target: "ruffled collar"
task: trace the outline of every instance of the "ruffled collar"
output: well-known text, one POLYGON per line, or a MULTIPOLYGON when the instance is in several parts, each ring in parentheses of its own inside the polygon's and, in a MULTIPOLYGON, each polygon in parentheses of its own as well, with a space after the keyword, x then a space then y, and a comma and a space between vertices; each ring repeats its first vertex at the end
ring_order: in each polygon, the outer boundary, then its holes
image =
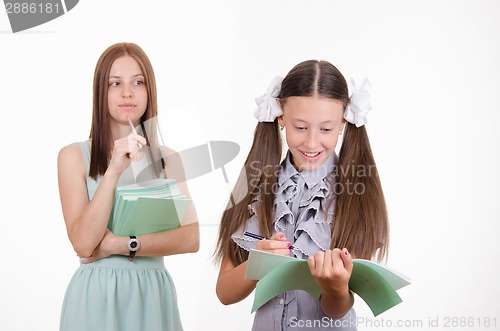
MULTIPOLYGON (((331 231, 334 207, 335 203, 334 196, 330 199, 329 194, 334 176, 333 170, 338 156, 333 153, 317 170, 298 172, 291 162, 291 153, 288 152, 286 158, 282 161, 278 182, 279 186, 277 191, 274 205, 275 217, 273 224, 273 232, 283 232, 295 248, 292 253, 299 258, 306 258, 321 250, 325 250, 329 248, 331 240, 331 231)), ((238 245, 246 250, 255 249, 257 241, 244 235, 245 231, 260 233, 256 211, 260 204, 260 196, 248 206, 251 217, 231 237, 238 245)))

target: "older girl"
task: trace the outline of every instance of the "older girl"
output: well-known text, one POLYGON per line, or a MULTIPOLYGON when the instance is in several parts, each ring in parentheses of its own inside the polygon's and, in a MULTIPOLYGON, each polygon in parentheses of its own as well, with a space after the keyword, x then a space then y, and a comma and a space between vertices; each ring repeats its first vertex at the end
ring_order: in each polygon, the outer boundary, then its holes
POLYGON ((182 330, 174 284, 165 267, 163 256, 197 251, 199 244, 198 222, 194 206, 190 207, 182 224, 189 224, 172 230, 135 237, 116 236, 107 228, 113 204, 116 185, 135 183, 136 177, 131 166, 131 161, 142 160, 149 166, 141 173, 140 180, 158 178, 175 177, 183 194, 189 197, 187 186, 182 179, 183 172, 182 163, 171 156, 166 165, 162 158, 173 151, 158 145, 155 127, 144 129, 145 123, 153 123, 157 112, 156 86, 154 73, 149 59, 140 47, 131 43, 119 43, 111 46, 104 51, 97 63, 94 78, 92 127, 89 140, 65 146, 59 153, 58 163, 59 188, 63 213, 69 238, 81 262, 67 289, 62 309, 60 330, 114 330, 118 331, 129 330, 182 330), (145 137, 131 132, 129 120, 136 126, 141 127, 145 137))

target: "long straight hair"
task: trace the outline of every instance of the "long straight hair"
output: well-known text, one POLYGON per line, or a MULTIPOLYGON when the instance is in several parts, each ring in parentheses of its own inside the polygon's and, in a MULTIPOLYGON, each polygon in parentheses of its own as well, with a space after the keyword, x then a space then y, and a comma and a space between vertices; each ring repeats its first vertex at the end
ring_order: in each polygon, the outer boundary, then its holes
MULTIPOLYGON (((388 246, 388 218, 384 196, 365 127, 358 127, 346 122, 344 138, 340 151, 335 176, 331 176, 332 180, 331 187, 344 188, 330 192, 327 201, 335 201, 331 248, 348 248, 352 255, 358 258, 370 259, 376 255, 378 261, 386 257, 388 246), (363 187, 362 193, 344 189, 348 187, 363 187)), ((231 239, 231 235, 250 218, 248 205, 258 197, 260 204, 256 211, 259 222, 261 235, 268 237, 272 234, 272 225, 274 221, 274 202, 275 196, 272 188, 276 186, 281 155, 282 143, 277 119, 272 123, 257 123, 252 146, 239 179, 231 195, 239 195, 243 186, 247 189, 244 197, 231 208, 226 209, 221 220, 215 256, 218 263, 225 257, 229 259, 236 266, 248 259, 248 252, 241 248, 231 239)), ((279 98, 283 106, 288 98, 292 96, 320 96, 340 101, 345 108, 349 103, 348 87, 345 79, 338 69, 327 61, 308 60, 298 64, 287 74, 282 83, 279 98)))
MULTIPOLYGON (((151 160, 156 160, 161 159, 158 155, 159 151, 158 146, 158 140, 156 120, 150 120, 157 116, 157 95, 155 75, 150 61, 144 51, 137 45, 133 43, 117 43, 108 47, 101 55, 96 65, 94 74, 93 85, 93 101, 92 124, 89 137, 91 140, 91 155, 89 173, 89 177, 95 179, 99 176, 104 174, 108 166, 111 151, 113 144, 110 127, 110 118, 108 102, 109 75, 111 67, 115 60, 123 56, 128 55, 135 59, 139 65, 145 78, 145 83, 148 98, 146 110, 140 120, 141 127, 148 144, 151 160), (145 127, 144 124, 148 119, 148 131, 145 127)), ((162 169, 157 162, 153 162, 153 169, 157 177, 162 169)))

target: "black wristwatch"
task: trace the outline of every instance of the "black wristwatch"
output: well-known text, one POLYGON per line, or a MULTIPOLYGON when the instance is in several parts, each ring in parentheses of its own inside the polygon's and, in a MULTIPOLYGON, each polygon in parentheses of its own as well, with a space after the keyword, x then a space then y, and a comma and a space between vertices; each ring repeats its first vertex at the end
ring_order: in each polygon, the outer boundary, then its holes
POLYGON ((130 262, 132 262, 135 256, 136 251, 140 248, 140 241, 135 237, 137 236, 130 236, 130 238, 127 244, 127 246, 130 252, 128 258, 130 262))

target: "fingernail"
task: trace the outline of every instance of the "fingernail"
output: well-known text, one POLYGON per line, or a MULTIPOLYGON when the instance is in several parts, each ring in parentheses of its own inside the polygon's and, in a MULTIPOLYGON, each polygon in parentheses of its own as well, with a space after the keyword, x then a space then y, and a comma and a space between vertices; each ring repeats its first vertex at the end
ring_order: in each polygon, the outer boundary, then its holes
POLYGON ((349 253, 347 248, 346 247, 344 254, 347 256, 349 253))
POLYGON ((288 249, 291 250, 293 249, 293 245, 290 244, 292 243, 288 243, 287 246, 288 249))
POLYGON ((280 234, 280 239, 286 238, 284 237, 286 236, 282 234, 281 236, 280 234))

